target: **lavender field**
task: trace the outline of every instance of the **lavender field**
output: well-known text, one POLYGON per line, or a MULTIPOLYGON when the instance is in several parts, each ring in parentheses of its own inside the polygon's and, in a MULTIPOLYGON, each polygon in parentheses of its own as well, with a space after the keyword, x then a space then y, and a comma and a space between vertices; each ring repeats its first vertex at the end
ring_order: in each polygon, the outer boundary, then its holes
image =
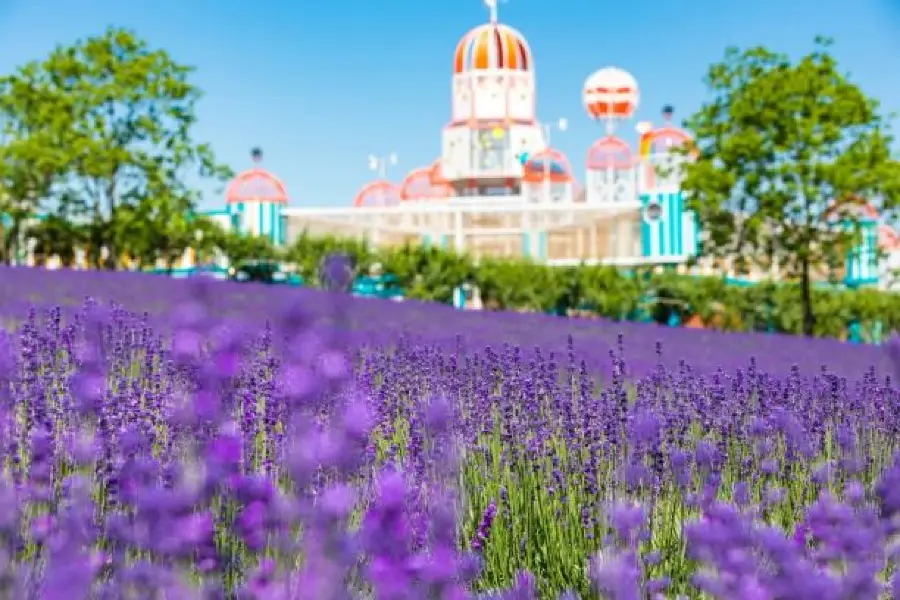
POLYGON ((729 335, 606 322, 579 323, 543 316, 459 313, 447 307, 362 301, 324 293, 128 274, 48 272, 0 269, 0 455, 4 465, 0 488, 0 598, 212 598, 287 599, 670 598, 858 600, 900 597, 900 578, 894 577, 900 524, 900 397, 890 381, 892 363, 883 349, 779 336, 729 335))

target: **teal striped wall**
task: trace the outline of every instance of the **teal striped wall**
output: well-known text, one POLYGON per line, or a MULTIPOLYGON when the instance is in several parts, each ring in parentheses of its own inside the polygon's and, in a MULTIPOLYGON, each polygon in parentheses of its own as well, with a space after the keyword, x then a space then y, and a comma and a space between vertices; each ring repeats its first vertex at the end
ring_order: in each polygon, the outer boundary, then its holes
POLYGON ((254 202, 232 204, 228 206, 229 212, 239 220, 240 230, 245 233, 267 237, 275 245, 280 245, 286 243, 286 219, 282 218, 281 205, 273 203, 260 203, 254 202))
POLYGON ((538 254, 537 258, 542 261, 548 259, 548 236, 547 232, 541 232, 537 234, 538 236, 538 254))
POLYGON ((642 215, 641 226, 641 241, 642 253, 644 257, 657 259, 670 257, 677 260, 696 253, 699 232, 695 215, 687 210, 681 192, 658 192, 641 194, 642 215), (651 222, 644 217, 644 213, 653 202, 659 204, 661 211, 659 218, 651 222))
POLYGON ((857 247, 848 252, 846 260, 846 267, 845 284, 852 287, 877 284, 879 280, 878 225, 876 221, 867 220, 860 223, 861 231, 861 241, 857 247))
POLYGON ((522 253, 523 257, 530 258, 539 261, 546 260, 548 255, 548 234, 545 232, 535 231, 530 233, 526 233, 522 235, 522 240, 523 246, 522 253), (534 240, 534 252, 532 252, 532 240, 534 240))
POLYGON ((422 236, 422 244, 426 247, 432 247, 432 246, 444 249, 448 247, 450 236, 444 235, 436 235, 426 234, 422 236))

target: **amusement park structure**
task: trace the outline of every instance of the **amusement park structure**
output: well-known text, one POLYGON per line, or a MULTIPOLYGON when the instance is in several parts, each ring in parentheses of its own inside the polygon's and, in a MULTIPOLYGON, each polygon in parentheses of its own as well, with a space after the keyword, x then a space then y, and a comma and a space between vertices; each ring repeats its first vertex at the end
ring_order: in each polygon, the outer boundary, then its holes
MULTIPOLYGON (((386 177, 398 161, 395 154, 370 157, 369 166, 377 175, 344 207, 290 207, 286 185, 261 166, 262 152, 253 150, 254 167, 239 174, 227 189, 224 209, 204 213, 224 227, 267 237, 276 245, 289 243, 303 232, 365 238, 376 247, 416 243, 446 248, 476 256, 522 257, 549 265, 604 264, 626 267, 647 265, 689 270, 697 274, 729 273, 728 265, 705 263, 688 267, 688 260, 697 253, 701 236, 695 216, 688 210, 681 189, 681 166, 689 159, 690 134, 673 124, 673 107, 664 106, 659 123, 637 123, 639 141, 636 148, 617 135, 622 125, 632 119, 641 99, 638 83, 630 73, 617 67, 604 67, 586 77, 581 93, 586 116, 599 124, 600 135, 579 161, 581 169, 549 142, 552 129, 565 130, 569 124, 564 118, 551 125, 538 119, 536 66, 529 44, 520 31, 498 21, 496 0, 484 0, 491 12, 488 21, 462 36, 451 59, 450 118, 443 130, 439 155, 429 164, 412 170, 398 183, 386 177)), ((888 286, 886 274, 900 267, 900 246, 896 232, 885 224, 873 208, 863 217, 861 246, 847 255, 846 284, 888 286)), ((779 276, 776 264, 771 271, 742 274, 751 280, 779 276)), ((191 256, 186 256, 179 268, 192 270, 191 256)))
MULTIPOLYGON (((537 117, 535 59, 522 33, 498 21, 495 2, 489 0, 490 20, 463 35, 453 55, 449 122, 443 130, 440 156, 431 164, 413 170, 398 184, 381 177, 361 188, 351 206, 332 208, 283 208, 289 237, 302 231, 366 237, 375 246, 419 242, 482 256, 526 257, 552 265, 595 263, 629 266, 646 264, 681 265, 696 251, 698 237, 694 217, 685 208, 679 188, 678 162, 684 159, 675 149, 690 140, 686 133, 670 124, 670 110, 661 126, 643 129, 638 153, 616 134, 618 126, 632 117, 641 97, 634 76, 619 68, 603 68, 587 77, 582 94, 586 115, 602 125, 603 135, 586 152, 583 186, 569 158, 550 145, 550 128, 537 117)), ((561 119, 558 128, 565 129, 567 122, 561 119)))

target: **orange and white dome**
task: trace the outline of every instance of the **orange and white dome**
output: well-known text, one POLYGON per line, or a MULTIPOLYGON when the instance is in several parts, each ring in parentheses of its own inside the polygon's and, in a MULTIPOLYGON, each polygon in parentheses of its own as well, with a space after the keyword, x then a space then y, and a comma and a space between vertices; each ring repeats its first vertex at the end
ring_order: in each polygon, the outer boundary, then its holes
POLYGON ((533 67, 531 52, 526 40, 520 32, 506 25, 491 22, 477 27, 468 32, 461 40, 456 49, 454 63, 454 73, 458 74, 476 71, 493 70, 520 71, 531 71, 533 67))

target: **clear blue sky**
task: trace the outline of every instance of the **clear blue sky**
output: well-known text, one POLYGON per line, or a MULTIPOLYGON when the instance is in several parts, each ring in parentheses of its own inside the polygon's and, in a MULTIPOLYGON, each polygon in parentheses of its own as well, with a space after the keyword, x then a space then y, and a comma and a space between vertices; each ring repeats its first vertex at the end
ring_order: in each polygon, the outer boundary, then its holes
MULTIPOLYGON (((349 205, 357 189, 372 177, 365 158, 371 153, 397 152, 401 162, 391 175, 398 181, 407 170, 432 162, 439 154, 441 128, 448 119, 452 54, 459 39, 472 27, 487 21, 487 11, 478 0, 329 0, 0 0, 0 73, 42 56, 54 46, 99 32, 110 24, 132 28, 154 45, 166 48, 178 61, 198 67, 195 83, 205 91, 196 137, 211 142, 220 159, 237 171, 249 166, 249 149, 256 144, 265 150, 265 166, 281 176, 290 190, 293 206, 349 205)), ((796 55, 810 49, 815 33, 835 37, 837 58, 860 85, 891 111, 900 111, 900 0, 676 0, 601 1, 597 0, 510 0, 500 5, 500 20, 522 31, 534 53, 538 90, 538 113, 545 122, 567 116, 571 131, 554 137, 553 144, 565 152, 581 175, 586 150, 600 131, 582 111, 580 94, 583 80, 595 69, 612 64, 633 72, 641 87, 642 103, 637 118, 655 120, 662 105, 671 103, 682 118, 706 98, 701 79, 709 63, 721 57, 727 45, 763 45, 796 55)), ((223 201, 209 188, 203 206, 215 207, 223 201)))

